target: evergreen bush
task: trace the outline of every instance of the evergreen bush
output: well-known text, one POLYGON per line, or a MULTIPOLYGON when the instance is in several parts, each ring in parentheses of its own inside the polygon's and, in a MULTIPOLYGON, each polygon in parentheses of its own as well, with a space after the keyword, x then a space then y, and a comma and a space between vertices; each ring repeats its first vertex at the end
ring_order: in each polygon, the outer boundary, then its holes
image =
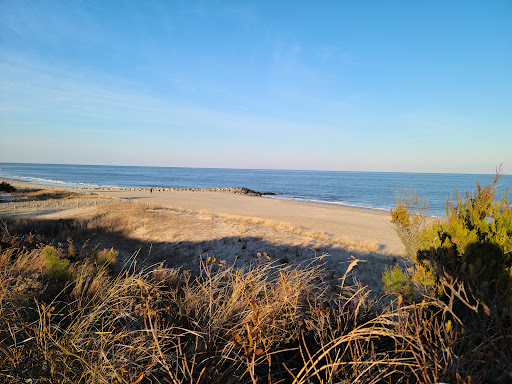
POLYGON ((11 193, 16 192, 17 189, 13 186, 10 184, 6 182, 1 182, 0 185, 0 191, 3 192, 11 193))
POLYGON ((72 281, 74 277, 70 270, 70 264, 69 260, 60 258, 60 251, 52 246, 48 245, 43 248, 43 252, 46 263, 47 272, 49 275, 51 277, 58 281, 66 282, 67 281, 72 281))
POLYGON ((502 172, 500 167, 492 180, 483 188, 477 181, 475 190, 466 192, 464 198, 457 190, 455 194, 456 201, 448 200, 446 207, 446 220, 438 222, 418 232, 413 224, 418 222, 417 216, 412 215, 410 207, 405 204, 399 204, 391 211, 392 221, 396 226, 399 234, 406 233, 409 237, 401 235, 402 240, 412 238, 411 234, 416 236, 405 245, 411 255, 416 246, 416 261, 435 272, 438 278, 442 277, 463 282, 469 286, 474 295, 484 300, 497 297, 512 299, 512 216, 511 201, 506 199, 510 187, 505 190, 501 197, 497 200, 497 188, 502 172))

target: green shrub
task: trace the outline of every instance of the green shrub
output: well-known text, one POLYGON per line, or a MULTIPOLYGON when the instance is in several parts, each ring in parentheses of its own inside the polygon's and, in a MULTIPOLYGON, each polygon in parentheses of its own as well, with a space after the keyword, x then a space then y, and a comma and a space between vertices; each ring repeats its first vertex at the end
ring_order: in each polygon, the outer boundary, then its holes
POLYGON ((5 182, 1 182, 3 183, 0 183, 0 191, 3 192, 11 193, 16 192, 16 188, 10 184, 5 182))
MULTIPOLYGON (((456 201, 448 200, 446 208, 446 220, 417 231, 414 219, 410 220, 411 214, 409 207, 399 204, 396 209, 391 211, 392 219, 400 233, 406 233, 414 238, 405 245, 409 252, 416 250, 416 261, 435 273, 438 278, 444 277, 464 282, 478 298, 483 299, 497 296, 512 299, 512 215, 511 202, 507 198, 510 187, 506 189, 501 198, 497 200, 497 188, 501 173, 501 167, 487 186, 483 187, 477 181, 475 191, 467 191, 464 198, 456 191, 455 195, 456 201)), ((401 235, 402 241, 408 238, 401 235)))
POLYGON ((396 208, 391 210, 391 221, 394 225, 401 240, 404 245, 408 258, 413 263, 417 263, 417 254, 419 243, 419 235, 426 229, 426 218, 429 213, 429 209, 425 200, 419 196, 414 189, 410 189, 397 194, 396 197, 396 208))
POLYGON ((119 253, 112 248, 110 250, 106 249, 104 249, 97 254, 96 257, 96 265, 100 268, 107 267, 111 267, 115 262, 119 253))
POLYGON ((402 270, 397 263, 393 268, 386 268, 382 279, 384 291, 388 293, 391 293, 397 296, 401 295, 410 302, 414 301, 415 297, 415 293, 412 284, 411 278, 402 270))
POLYGON ((434 272, 430 268, 426 268, 423 264, 418 264, 408 268, 408 275, 412 282, 416 287, 420 287, 424 290, 428 291, 435 286, 436 282, 436 278, 434 272))
POLYGON ((47 272, 49 275, 51 277, 58 281, 73 281, 73 275, 70 270, 70 264, 69 260, 60 258, 60 252, 55 247, 51 246, 45 246, 42 251, 43 251, 46 263, 47 272))
POLYGON ((501 198, 497 199, 497 185, 502 173, 497 172, 493 181, 483 188, 477 181, 477 189, 466 193, 464 198, 456 191, 456 202, 451 199, 447 202, 446 221, 433 226, 422 234, 420 240, 419 258, 429 260, 437 271, 459 279, 469 284, 480 296, 499 295, 505 294, 508 298, 512 298, 511 291, 512 257, 512 210, 506 196, 510 188, 506 189, 501 198))
POLYGON ((403 270, 397 263, 393 268, 386 268, 382 278, 383 288, 386 293, 391 293, 397 296, 401 295, 407 302, 413 302, 426 295, 431 296, 436 293, 436 277, 432 270, 429 269, 420 264, 414 265, 403 270))

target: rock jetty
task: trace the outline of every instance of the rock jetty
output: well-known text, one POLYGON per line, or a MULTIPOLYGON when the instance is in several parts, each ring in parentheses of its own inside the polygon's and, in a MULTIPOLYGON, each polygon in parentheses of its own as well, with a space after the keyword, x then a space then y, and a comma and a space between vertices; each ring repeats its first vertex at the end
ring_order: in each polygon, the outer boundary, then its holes
POLYGON ((248 195, 255 196, 276 195, 276 193, 270 192, 261 192, 257 191, 244 187, 226 187, 204 188, 165 188, 161 187, 145 188, 139 188, 117 187, 112 187, 108 188, 104 188, 104 190, 119 191, 145 191, 149 192, 151 190, 154 192, 176 192, 180 191, 193 192, 220 192, 227 193, 248 195))

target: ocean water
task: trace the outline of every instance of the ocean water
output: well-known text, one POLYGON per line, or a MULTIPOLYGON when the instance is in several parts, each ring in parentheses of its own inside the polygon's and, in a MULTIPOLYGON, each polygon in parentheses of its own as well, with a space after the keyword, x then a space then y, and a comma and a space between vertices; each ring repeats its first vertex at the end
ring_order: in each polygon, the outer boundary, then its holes
MULTIPOLYGON (((477 179, 483 186, 492 179, 492 175, 469 174, 409 173, 379 172, 310 171, 284 170, 232 169, 116 166, 0 163, 0 177, 15 178, 41 184, 81 187, 169 187, 192 188, 233 187, 245 187, 262 192, 273 192, 278 194, 269 198, 293 199, 328 204, 335 204, 385 210, 394 206, 396 193, 413 187, 428 202, 432 216, 445 217, 446 199, 454 195, 456 188, 462 193, 475 188, 477 179)), ((512 175, 504 175, 500 180, 499 193, 512 184, 512 175)))

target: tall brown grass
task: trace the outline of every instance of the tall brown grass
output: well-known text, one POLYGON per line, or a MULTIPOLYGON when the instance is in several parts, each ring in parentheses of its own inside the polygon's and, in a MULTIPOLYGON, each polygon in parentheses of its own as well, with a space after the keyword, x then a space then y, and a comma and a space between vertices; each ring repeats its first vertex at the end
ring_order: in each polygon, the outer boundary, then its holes
POLYGON ((7 383, 31 379, 35 382, 139 383, 144 382, 175 383, 336 383, 477 382, 488 374, 491 365, 502 368, 497 361, 486 362, 487 347, 474 341, 469 358, 460 348, 470 337, 447 311, 444 303, 433 300, 406 306, 399 301, 372 300, 368 289, 344 277, 336 288, 326 283, 321 261, 314 259, 302 265, 277 265, 262 257, 257 262, 240 267, 220 264, 213 255, 204 254, 199 258, 200 271, 197 275, 160 265, 135 271, 133 260, 117 273, 108 265, 115 261, 115 252, 74 247, 75 256, 71 262, 69 247, 56 248, 61 258, 69 260, 69 280, 55 279, 45 257, 46 240, 35 235, 22 236, 4 233, 0 243, 0 345, 3 358, 0 362, 0 377, 7 383), (476 355, 475 344, 483 355, 476 355))
MULTIPOLYGON (((148 208, 138 204, 108 204, 85 220, 72 221, 0 220, 0 381, 8 383, 30 382, 35 383, 265 383, 505 383, 512 380, 512 332, 510 314, 477 304, 457 281, 440 281, 449 295, 440 299, 426 297, 410 305, 400 296, 394 302, 388 297, 375 298, 374 292, 352 279, 350 273, 359 261, 353 259, 335 286, 326 276, 329 272, 321 256, 302 263, 278 264, 262 254, 243 265, 221 262, 211 253, 192 255, 199 267, 196 273, 159 264, 141 268, 137 253, 122 264, 114 249, 88 246, 87 235, 118 236, 119 243, 144 226, 170 225, 168 220, 159 221, 158 211, 148 216, 148 208)), ((281 228, 276 222, 258 222, 262 225, 281 228)))

